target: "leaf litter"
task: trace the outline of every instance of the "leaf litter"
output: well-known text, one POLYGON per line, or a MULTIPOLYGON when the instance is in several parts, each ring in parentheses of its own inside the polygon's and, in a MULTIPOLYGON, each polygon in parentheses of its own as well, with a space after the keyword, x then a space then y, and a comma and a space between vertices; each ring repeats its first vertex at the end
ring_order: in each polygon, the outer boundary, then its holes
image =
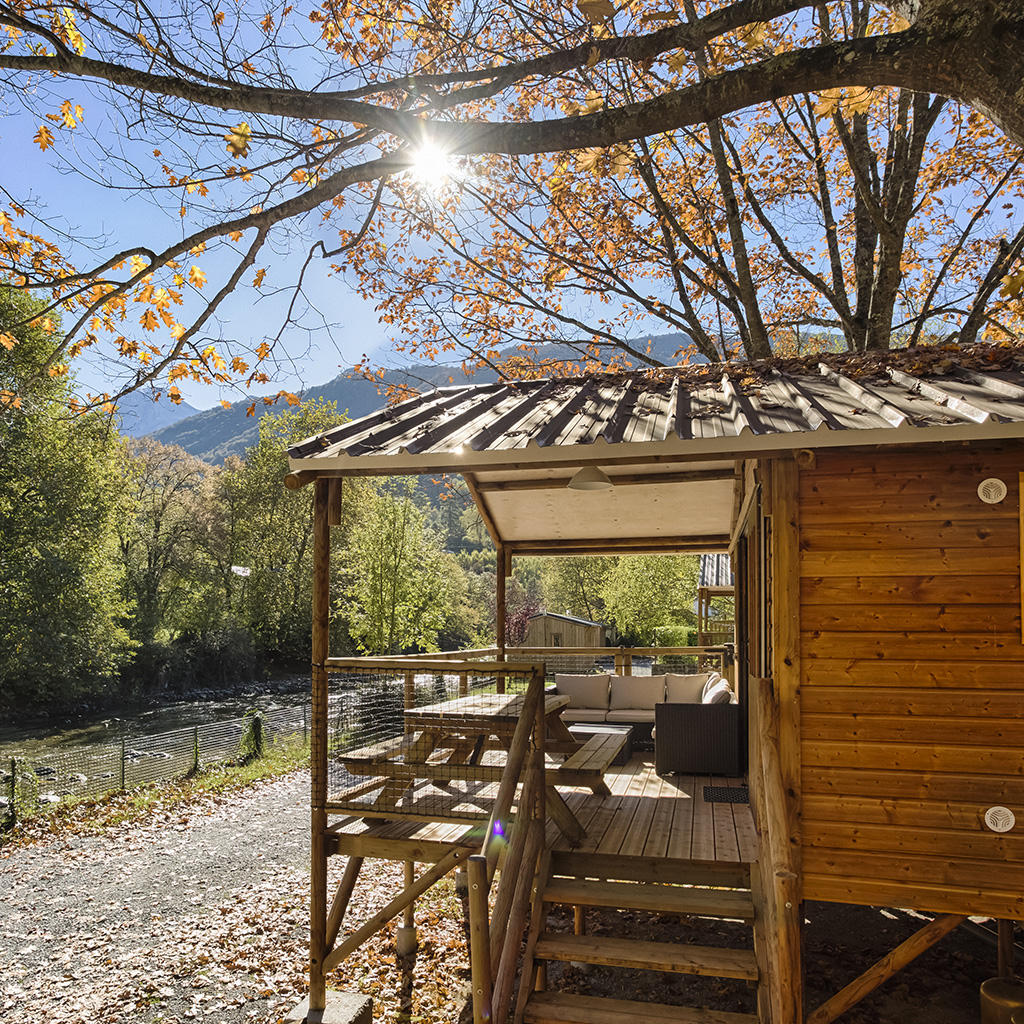
MULTIPOLYGON (((226 796, 204 798, 187 807, 159 807, 142 820, 113 826, 99 835, 66 820, 56 830, 0 850, 0 959, 5 965, 0 982, 0 1017, 41 1018, 52 1024, 184 1024, 200 1020, 218 1024, 267 1024, 280 1020, 307 992, 309 896, 308 845, 308 776, 299 772, 226 796)), ((329 986, 372 996, 375 1022, 457 1021, 467 996, 469 972, 461 903, 448 879, 416 903, 420 947, 412 957, 395 957, 394 923, 354 953, 329 978, 329 986)), ((358 924, 383 908, 403 881, 402 864, 366 860, 345 921, 358 924)), ((346 859, 331 858, 329 886, 337 886, 346 859)))

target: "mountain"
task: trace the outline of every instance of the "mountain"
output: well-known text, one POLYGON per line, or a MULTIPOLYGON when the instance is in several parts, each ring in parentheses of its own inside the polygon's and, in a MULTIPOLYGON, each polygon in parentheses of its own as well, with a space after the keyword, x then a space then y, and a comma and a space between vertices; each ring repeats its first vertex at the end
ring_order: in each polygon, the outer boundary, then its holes
POLYGON ((158 401, 151 394, 143 392, 131 392, 123 397, 117 404, 117 414, 121 422, 120 427, 121 433, 129 436, 136 437, 152 434, 177 422, 195 415, 200 411, 184 402, 177 406, 165 397, 158 401))
MULTIPOLYGON (((247 415, 253 399, 235 402, 228 409, 220 406, 193 414, 152 431, 152 436, 161 443, 179 446, 209 462, 219 463, 231 455, 241 456, 258 442, 258 420, 265 408, 258 397, 254 416, 247 415)), ((355 419, 379 409, 384 401, 375 384, 361 377, 350 377, 344 372, 330 382, 303 390, 299 396, 302 400, 317 398, 336 403, 338 410, 355 419)), ((387 381, 392 384, 408 384, 422 389, 464 383, 468 379, 460 368, 430 363, 387 371, 387 381)), ((674 351, 687 341, 684 334, 660 335, 649 339, 651 355, 671 365, 674 351)), ((553 344, 539 347, 540 358, 572 358, 563 347, 553 344)), ((493 370, 475 372, 471 380, 477 384, 497 379, 493 370)))

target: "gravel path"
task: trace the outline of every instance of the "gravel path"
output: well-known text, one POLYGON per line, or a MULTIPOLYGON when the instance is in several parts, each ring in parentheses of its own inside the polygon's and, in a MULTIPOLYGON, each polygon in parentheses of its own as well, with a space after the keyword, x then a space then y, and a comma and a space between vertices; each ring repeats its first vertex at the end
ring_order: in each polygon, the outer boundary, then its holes
MULTIPOLYGON (((0 852, 0 1019, 44 1020, 51 1024, 116 1024, 123 1021, 180 1024, 201 1018, 215 1024, 276 1021, 305 994, 308 923, 308 775, 297 773, 237 793, 155 814, 144 823, 120 826, 101 836, 56 835, 52 840, 0 852)), ((397 963, 387 936, 379 936, 348 961, 331 984, 374 995, 377 1021, 397 1020, 400 1006, 404 1022, 456 1020, 464 989, 461 927, 437 929, 437 901, 451 897, 440 886, 435 899, 418 909, 434 931, 415 957, 397 963)), ((401 877, 400 866, 368 862, 351 908, 357 920, 375 912, 391 898, 401 877)), ((332 876, 344 863, 332 863, 332 876)))

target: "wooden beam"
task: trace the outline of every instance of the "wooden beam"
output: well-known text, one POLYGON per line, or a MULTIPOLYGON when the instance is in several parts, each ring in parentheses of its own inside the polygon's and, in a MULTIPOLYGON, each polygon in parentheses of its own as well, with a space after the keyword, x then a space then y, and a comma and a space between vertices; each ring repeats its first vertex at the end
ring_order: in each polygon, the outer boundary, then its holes
POLYGON ((460 863, 468 860, 469 851, 464 849, 454 849, 445 858, 423 873, 413 886, 407 888, 390 902, 384 909, 351 934, 334 950, 326 958, 323 965, 324 973, 334 969, 353 951, 395 917, 402 912, 407 905, 419 897, 460 863))
POLYGON ((364 858, 356 856, 348 859, 343 876, 339 884, 328 915, 326 943, 327 951, 333 948, 360 871, 364 858))
POLYGON ((464 477, 471 496, 476 505, 490 537, 496 548, 500 548, 502 539, 496 523, 485 499, 480 492, 476 479, 471 473, 465 473, 464 477))
POLYGON ((312 483, 321 476, 317 472, 310 470, 305 470, 286 474, 284 480, 285 487, 291 490, 298 490, 312 483))
MULTIPOLYGON (((612 483, 615 487, 648 485, 710 482, 732 480, 736 477, 735 468, 724 469, 683 471, 663 473, 629 474, 611 476, 612 483)), ((475 487, 479 493, 502 492, 500 493, 566 488, 573 476, 569 475, 564 477, 552 477, 522 480, 490 481, 475 481, 475 487)))
POLYGON ((327 819, 326 809, 328 768, 327 755, 328 676, 326 667, 329 651, 330 577, 329 481, 317 479, 314 493, 313 556, 311 726, 311 905, 309 965, 310 975, 310 1010, 323 1010, 326 1004, 325 959, 327 955, 327 819))
POLYGON ((859 977, 808 1016, 806 1024, 829 1024, 879 986, 965 921, 965 917, 957 915, 946 915, 930 922, 880 960, 859 977))
POLYGON ((730 539, 728 534, 684 536, 618 537, 512 540, 506 540, 504 545, 518 556, 545 555, 617 554, 691 552, 704 553, 725 552, 729 551, 730 539))
POLYGON ((515 473, 548 469, 572 469, 573 473, 584 466, 596 466, 601 469, 619 466, 684 466, 690 463, 726 462, 735 459, 772 459, 791 455, 795 435, 788 437, 790 444, 785 445, 786 437, 779 435, 779 447, 765 451, 761 449, 743 449, 717 452, 703 451, 651 455, 581 456, 578 445, 573 445, 575 451, 570 451, 568 445, 554 445, 540 453, 542 457, 533 461, 515 458, 512 452, 505 453, 507 459, 488 462, 485 453, 470 452, 456 457, 449 454, 428 453, 418 457, 416 465, 404 468, 394 466, 397 459, 379 456, 350 456, 345 458, 344 468, 337 465, 337 457, 331 457, 336 465, 315 469, 316 455, 300 460, 306 468, 289 473, 285 486, 302 487, 316 479, 324 479, 334 476, 428 476, 449 473, 465 477, 467 473, 515 473))

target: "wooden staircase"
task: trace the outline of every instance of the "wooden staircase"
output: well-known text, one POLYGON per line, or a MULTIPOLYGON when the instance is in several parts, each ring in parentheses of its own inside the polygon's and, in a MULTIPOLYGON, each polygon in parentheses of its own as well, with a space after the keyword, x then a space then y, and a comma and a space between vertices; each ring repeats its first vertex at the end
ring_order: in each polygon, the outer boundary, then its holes
POLYGON ((600 854, 587 857, 585 869, 578 857, 543 857, 533 904, 515 1023, 534 1024, 756 1024, 757 1015, 537 990, 545 985, 548 962, 559 961, 744 980, 755 985, 759 974, 753 950, 710 947, 581 934, 549 932, 546 926, 551 905, 560 903, 580 908, 607 908, 653 914, 666 914, 726 919, 753 926, 754 910, 750 890, 719 887, 704 872, 699 884, 689 885, 652 883, 630 875, 640 874, 644 867, 642 860, 632 873, 620 863, 603 863, 600 854))

